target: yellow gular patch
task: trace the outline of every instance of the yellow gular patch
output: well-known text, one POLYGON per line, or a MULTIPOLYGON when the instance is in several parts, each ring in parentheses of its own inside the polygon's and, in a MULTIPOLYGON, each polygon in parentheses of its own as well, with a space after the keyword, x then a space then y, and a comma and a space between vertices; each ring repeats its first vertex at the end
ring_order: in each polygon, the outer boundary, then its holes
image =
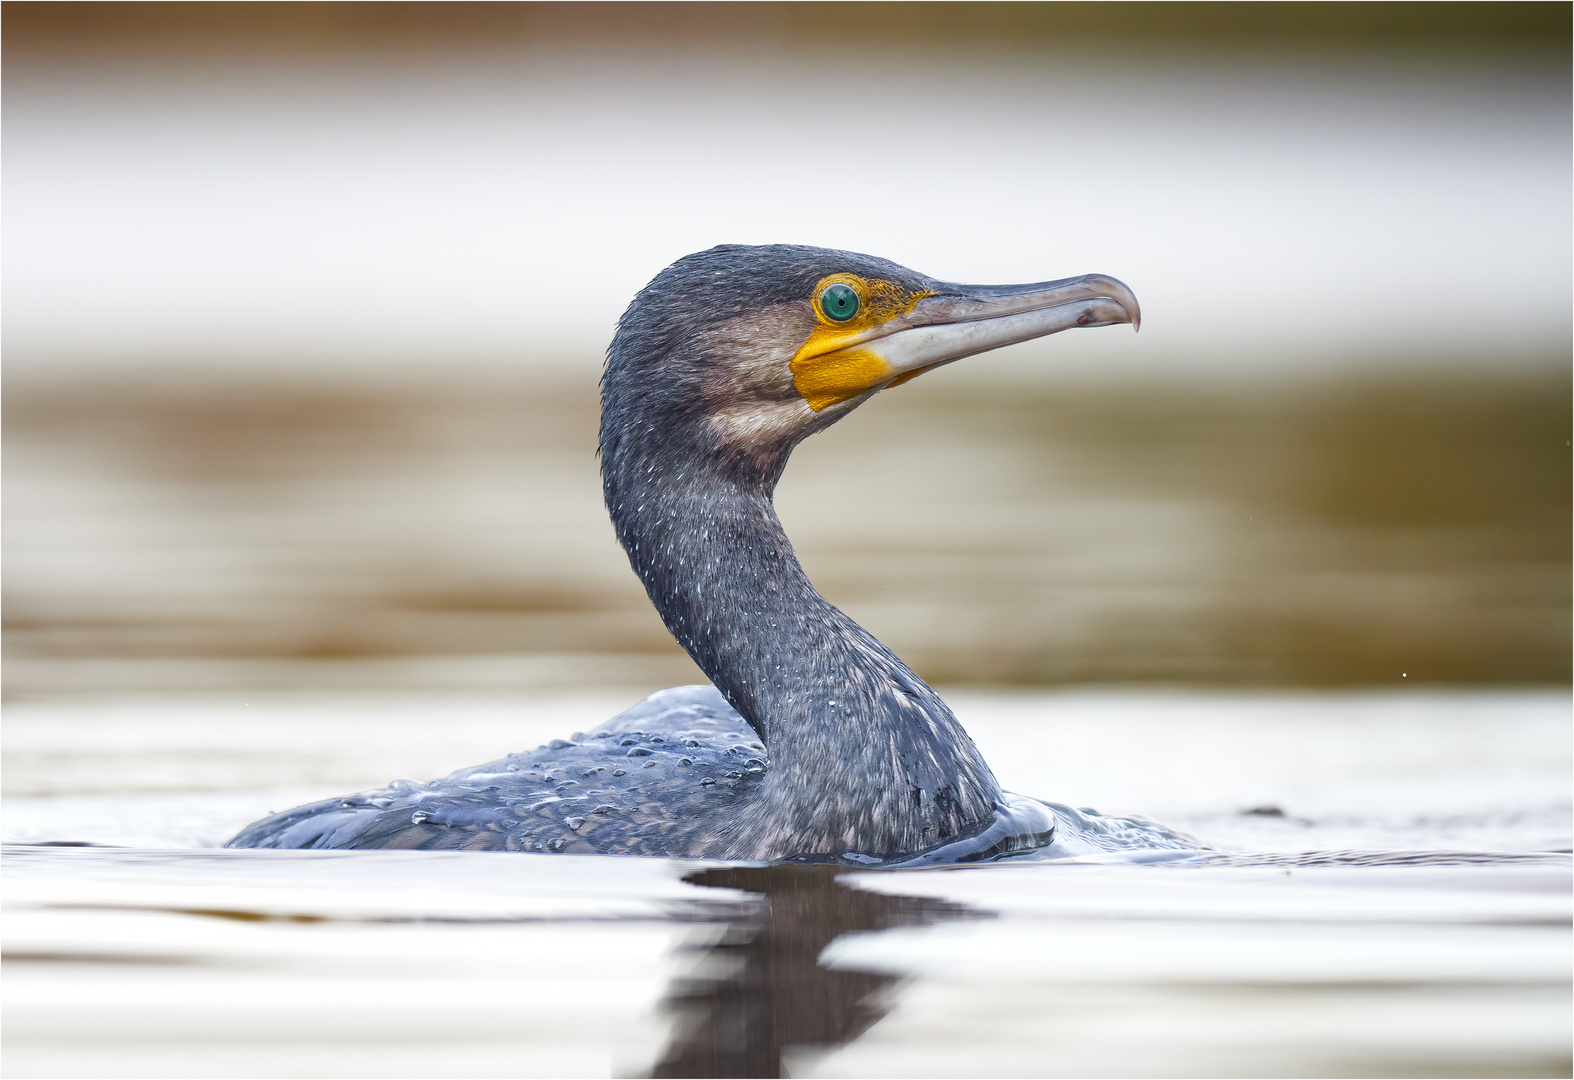
POLYGON ((815 412, 866 393, 892 378, 890 365, 871 352, 855 348, 868 332, 912 310, 919 300, 934 293, 926 291, 913 292, 891 282, 838 273, 818 281, 810 297, 818 323, 790 362, 794 385, 815 412), (820 297, 829 286, 843 283, 857 292, 860 302, 857 314, 843 323, 830 320, 820 307, 820 297))
POLYGON ((892 378, 890 366, 881 358, 870 352, 854 348, 810 358, 801 364, 797 358, 792 363, 794 385, 815 412, 837 403, 856 397, 892 378))

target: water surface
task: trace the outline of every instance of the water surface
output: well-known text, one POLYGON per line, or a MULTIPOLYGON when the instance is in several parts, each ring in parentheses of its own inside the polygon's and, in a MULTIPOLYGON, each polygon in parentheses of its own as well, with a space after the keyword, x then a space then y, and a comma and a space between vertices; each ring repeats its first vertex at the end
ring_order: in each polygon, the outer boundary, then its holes
POLYGON ((191 703, 161 720, 156 705, 36 705, 14 708, 7 765, 30 796, 7 801, 7 1076, 665 1076, 1567 1076, 1570 878, 1568 844, 1568 701, 1560 694, 1247 695, 1088 692, 948 695, 1009 787, 1117 813, 1144 811, 1213 845, 1202 864, 1134 867, 1097 858, 903 871, 848 872, 827 866, 756 867, 654 859, 473 853, 221 851, 213 846, 251 818, 302 799, 347 791, 395 763, 419 779, 572 728, 603 705, 597 697, 451 703, 442 726, 413 702, 191 703))

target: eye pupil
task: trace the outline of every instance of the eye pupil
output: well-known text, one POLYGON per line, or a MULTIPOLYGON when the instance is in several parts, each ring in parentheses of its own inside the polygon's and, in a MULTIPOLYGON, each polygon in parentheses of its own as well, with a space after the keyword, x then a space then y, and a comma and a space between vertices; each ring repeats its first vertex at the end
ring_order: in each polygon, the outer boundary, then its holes
POLYGON ((855 315, 859 307, 859 296, 849 285, 837 283, 826 288, 821 297, 821 307, 827 317, 835 321, 846 321, 855 315))

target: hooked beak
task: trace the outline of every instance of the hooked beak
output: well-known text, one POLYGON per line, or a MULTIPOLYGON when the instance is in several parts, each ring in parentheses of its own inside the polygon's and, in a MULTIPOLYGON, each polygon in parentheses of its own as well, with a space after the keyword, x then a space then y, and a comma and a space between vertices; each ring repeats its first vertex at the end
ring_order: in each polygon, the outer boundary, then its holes
POLYGON ((802 363, 810 358, 800 355, 793 364, 799 387, 815 411, 873 390, 898 385, 931 369, 970 356, 1077 327, 1094 327, 1125 323, 1140 327, 1140 308, 1133 292, 1119 280, 1099 273, 1059 281, 1007 286, 945 285, 940 292, 919 300, 910 311, 837 344, 836 350, 813 357, 815 371, 835 378, 816 380, 802 363))

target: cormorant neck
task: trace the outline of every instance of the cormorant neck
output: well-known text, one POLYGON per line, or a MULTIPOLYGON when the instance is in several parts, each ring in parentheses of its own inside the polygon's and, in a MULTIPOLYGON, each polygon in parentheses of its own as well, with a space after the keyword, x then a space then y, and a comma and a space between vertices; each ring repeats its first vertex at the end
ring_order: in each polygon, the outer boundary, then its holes
POLYGON ((763 783, 764 813, 740 814, 727 849, 706 854, 767 850, 779 855, 918 852, 988 824, 1000 789, 986 764, 945 703, 887 648, 819 595, 807 579, 773 509, 772 495, 782 462, 751 463, 746 467, 669 446, 658 456, 615 454, 604 460, 607 503, 620 540, 670 632, 767 744, 772 762, 763 783))

